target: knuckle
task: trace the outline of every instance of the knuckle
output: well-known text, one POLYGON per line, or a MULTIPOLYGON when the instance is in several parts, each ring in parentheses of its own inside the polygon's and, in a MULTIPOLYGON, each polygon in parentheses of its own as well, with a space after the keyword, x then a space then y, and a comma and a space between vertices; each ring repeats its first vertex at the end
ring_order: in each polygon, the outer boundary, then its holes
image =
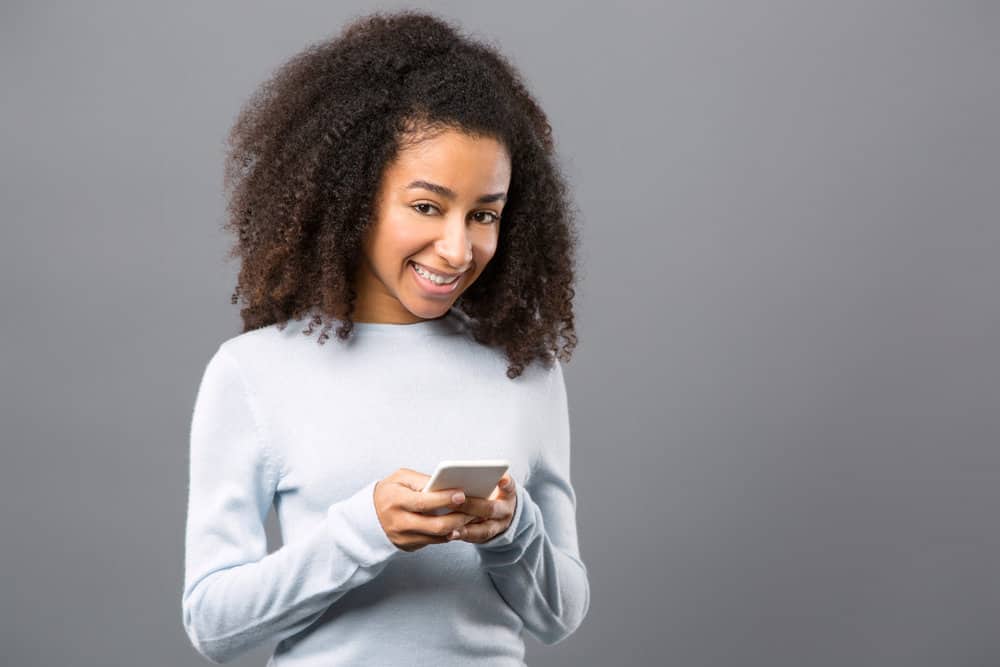
POLYGON ((435 529, 434 527, 435 534, 440 535, 448 535, 456 526, 454 520, 447 516, 446 516, 434 522, 435 529))

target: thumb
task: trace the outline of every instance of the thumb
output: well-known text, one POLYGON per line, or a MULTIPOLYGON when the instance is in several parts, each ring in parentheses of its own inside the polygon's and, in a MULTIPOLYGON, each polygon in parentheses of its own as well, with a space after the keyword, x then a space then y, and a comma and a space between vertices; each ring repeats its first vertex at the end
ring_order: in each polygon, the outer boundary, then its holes
POLYGON ((442 508, 446 506, 453 506, 465 502, 465 495, 463 491, 459 500, 456 500, 455 489, 443 489, 431 492, 422 491, 430 480, 432 476, 408 469, 399 469, 395 476, 396 482, 408 490, 407 506, 414 511, 424 512, 428 509, 442 508))
POLYGON ((395 482, 413 491, 420 492, 427 484, 431 478, 430 475, 418 472, 408 468, 400 468, 393 476, 395 482))
POLYGON ((512 476, 505 473, 498 485, 501 492, 509 496, 514 494, 515 490, 515 483, 512 476))

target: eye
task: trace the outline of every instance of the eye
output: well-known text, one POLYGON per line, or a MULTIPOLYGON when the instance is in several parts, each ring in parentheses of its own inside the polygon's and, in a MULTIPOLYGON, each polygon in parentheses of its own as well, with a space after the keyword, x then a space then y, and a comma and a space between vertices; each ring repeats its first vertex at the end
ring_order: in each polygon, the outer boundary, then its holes
POLYGON ((479 222, 483 222, 486 224, 492 224, 500 220, 500 216, 491 211, 478 211, 473 215, 477 215, 485 213, 492 217, 487 221, 479 220, 479 222))
POLYGON ((410 208, 412 208, 423 214, 427 214, 418 207, 429 207, 436 210, 436 208, 434 205, 424 202, 415 204, 410 208))
MULTIPOLYGON (((492 224, 500 220, 500 216, 492 211, 485 210, 483 211, 478 211, 473 214, 475 216, 479 216, 483 214, 490 216, 488 219, 484 220, 478 217, 476 221, 485 224, 492 224)), ((410 207, 423 215, 428 215, 429 213, 428 208, 436 211, 438 210, 435 205, 425 202, 418 202, 410 207)))

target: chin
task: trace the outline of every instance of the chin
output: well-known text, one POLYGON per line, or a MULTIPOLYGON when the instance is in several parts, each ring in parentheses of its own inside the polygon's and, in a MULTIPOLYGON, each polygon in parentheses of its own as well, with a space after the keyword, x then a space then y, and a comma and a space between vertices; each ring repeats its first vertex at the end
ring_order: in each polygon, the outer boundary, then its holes
POLYGON ((423 319, 435 319, 447 314, 453 305, 453 301, 431 302, 410 305, 405 303, 404 306, 413 316, 423 319))

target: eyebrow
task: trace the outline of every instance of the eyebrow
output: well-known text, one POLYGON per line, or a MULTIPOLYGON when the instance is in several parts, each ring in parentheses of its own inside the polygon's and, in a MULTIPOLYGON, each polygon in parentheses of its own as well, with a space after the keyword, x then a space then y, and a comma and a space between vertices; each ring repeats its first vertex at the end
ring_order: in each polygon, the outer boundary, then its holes
MULTIPOLYGON (((421 180, 415 180, 408 185, 405 189, 425 189, 436 193, 450 200, 454 200, 457 196, 453 190, 444 186, 421 180)), ((496 201, 502 201, 506 202, 506 193, 497 193, 482 195, 476 201, 476 203, 490 203, 496 201)))

